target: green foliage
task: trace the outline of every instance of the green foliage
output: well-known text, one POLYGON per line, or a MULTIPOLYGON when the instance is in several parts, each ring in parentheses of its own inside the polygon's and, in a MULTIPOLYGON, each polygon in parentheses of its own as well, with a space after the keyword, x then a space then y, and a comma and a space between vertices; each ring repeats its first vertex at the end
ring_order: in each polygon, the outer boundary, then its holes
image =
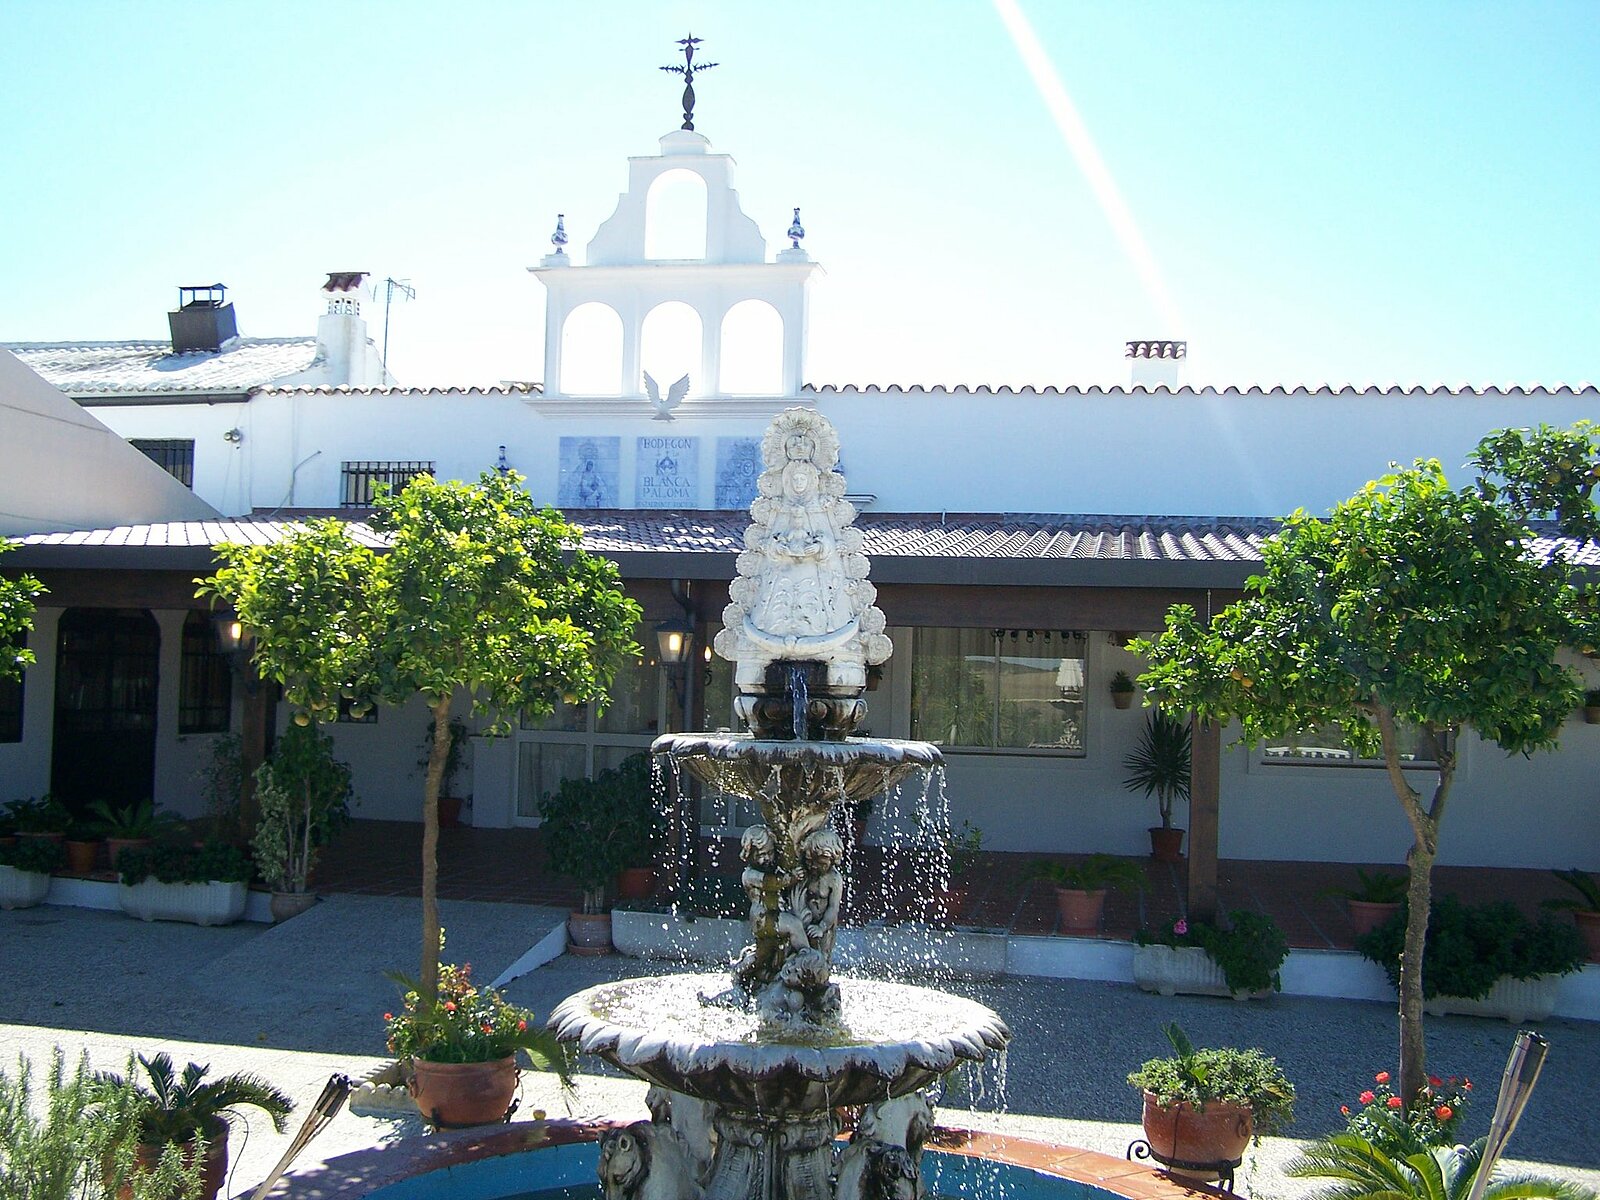
POLYGON ((15 1076, 0 1068, 0 1200, 90 1200, 122 1194, 129 1200, 192 1200, 201 1190, 201 1164, 197 1155, 186 1158, 176 1147, 162 1154, 152 1169, 139 1168, 135 1159, 140 1099, 134 1090, 93 1074, 83 1058, 70 1076, 65 1072, 62 1051, 57 1047, 41 1088, 36 1090, 32 1063, 20 1057, 15 1076))
POLYGON ((1600 516, 1595 507, 1596 484, 1600 484, 1600 426, 1584 419, 1565 431, 1544 424, 1533 429, 1499 430, 1480 441, 1471 463, 1480 471, 1479 493, 1488 501, 1499 504, 1521 519, 1552 518, 1565 535, 1585 540, 1600 540, 1600 516))
POLYGON ((117 1088, 131 1088, 139 1100, 137 1111, 139 1141, 149 1144, 190 1143, 198 1138, 214 1136, 222 1120, 246 1106, 265 1112, 277 1133, 285 1132, 287 1116, 295 1107, 287 1095, 257 1075, 243 1072, 208 1081, 209 1066, 191 1062, 177 1075, 171 1057, 163 1052, 148 1058, 142 1055, 130 1056, 124 1075, 104 1072, 99 1078, 117 1088))
POLYGON ((1199 946, 1222 971, 1228 987, 1235 992, 1281 990, 1280 969, 1288 954, 1288 945, 1283 933, 1267 915, 1243 910, 1234 910, 1228 914, 1228 927, 1197 919, 1192 921, 1179 917, 1159 930, 1141 929, 1134 934, 1137 945, 1199 946))
POLYGON ((1387 1070, 1375 1074, 1373 1085, 1356 1096, 1356 1109, 1342 1104, 1341 1113, 1348 1119, 1347 1132, 1365 1139, 1391 1156, 1402 1156, 1455 1144, 1472 1088, 1471 1081, 1452 1076, 1447 1079, 1431 1076, 1420 1094, 1409 1104, 1389 1088, 1391 1076, 1387 1070))
POLYGON ((1354 888, 1330 889, 1326 894, 1360 902, 1379 904, 1401 903, 1405 900, 1409 883, 1408 877, 1379 871, 1369 873, 1361 868, 1356 868, 1358 883, 1354 888))
POLYGON ((153 801, 146 799, 113 808, 106 800, 97 801, 89 807, 103 835, 111 838, 132 840, 152 838, 173 830, 180 824, 179 818, 170 813, 157 813, 153 801))
MULTIPOLYGON (((1315 1200, 1468 1200, 1481 1163, 1486 1139, 1480 1138, 1470 1146, 1442 1146, 1403 1155, 1390 1152, 1360 1135, 1345 1132, 1322 1140, 1285 1166, 1290 1177, 1333 1180, 1331 1185, 1314 1194, 1315 1200)), ((1529 1175, 1508 1176, 1497 1172, 1485 1187, 1482 1200, 1594 1200, 1595 1192, 1581 1185, 1548 1177, 1529 1175)))
POLYGON ((1114 890, 1141 891, 1145 888, 1145 874, 1133 861, 1103 853, 1095 853, 1078 863, 1070 865, 1051 860, 1037 860, 1030 866, 1029 877, 1048 880, 1057 887, 1082 891, 1114 890))
POLYGON ((497 990, 472 984, 470 964, 441 966, 437 1005, 422 1005, 415 983, 398 977, 404 991, 402 1012, 385 1014, 388 1050, 399 1057, 446 1063, 488 1062, 525 1052, 536 1069, 557 1072, 564 1084, 571 1085, 571 1058, 566 1048, 538 1021, 534 1013, 505 1001, 497 990))
POLYGON ((244 774, 241 736, 230 733, 211 738, 208 760, 197 771, 206 800, 209 827, 213 835, 230 840, 245 840, 250 831, 242 828, 240 804, 244 774))
POLYGON ((552 870, 573 880, 584 891, 584 912, 597 912, 602 910, 604 890, 622 868, 647 864, 663 830, 651 796, 650 765, 647 755, 637 753, 624 760, 618 767, 602 770, 592 779, 574 777, 563 780, 555 792, 546 793, 539 802, 543 840, 552 870))
POLYGON ((124 850, 118 859, 118 870, 122 884, 133 886, 151 877, 163 883, 228 882, 248 882, 252 874, 252 862, 245 852, 229 844, 211 841, 199 847, 183 844, 158 844, 148 847, 135 847, 124 850))
MULTIPOLYGON (((0 679, 18 678, 35 660, 33 653, 26 648, 26 635, 32 627, 36 608, 33 600, 48 591, 36 578, 25 573, 11 578, 0 576, 0 679)), ((16 544, 0 537, 0 556, 14 549, 16 544)))
POLYGON ((251 845, 260 874, 279 891, 303 892, 318 852, 349 819, 349 802, 353 792, 349 766, 334 757, 332 739, 314 727, 290 725, 277 743, 269 760, 258 769, 256 798, 261 816, 251 845))
POLYGON ((71 813, 60 803, 48 795, 39 798, 17 799, 7 805, 7 823, 13 831, 23 833, 63 833, 72 822, 71 813))
POLYGON ((14 845, 0 845, 0 866, 8 866, 21 871, 49 874, 61 869, 65 862, 65 849, 59 842, 50 839, 33 837, 18 838, 14 845))
MULTIPOLYGON (((1429 998, 1441 995, 1481 1000, 1502 975, 1524 980, 1544 975, 1570 973, 1580 968, 1586 954, 1580 935, 1570 923, 1546 916, 1532 923, 1509 901, 1470 906, 1446 895, 1433 903, 1427 928, 1422 975, 1423 994, 1429 998)), ((1384 925, 1356 940, 1357 951, 1384 968, 1391 981, 1398 984, 1400 955, 1406 919, 1404 910, 1384 925)))
POLYGON ((1130 675, 1124 670, 1118 670, 1113 675, 1109 685, 1109 692, 1123 694, 1133 693, 1136 689, 1136 685, 1130 675))
POLYGON ((1548 899, 1542 902, 1543 907, 1557 910, 1600 911, 1600 879, 1578 868, 1566 870, 1552 870, 1552 875, 1578 893, 1578 899, 1567 897, 1548 899))
POLYGON ((1162 1027, 1175 1052, 1173 1057, 1150 1059, 1126 1078, 1133 1088, 1152 1093, 1163 1107, 1185 1102, 1198 1107, 1211 1100, 1251 1107, 1256 1135, 1272 1133, 1292 1123, 1295 1089, 1276 1062, 1261 1049, 1213 1048, 1196 1049, 1177 1023, 1162 1027))
POLYGON ((1136 747, 1122 762, 1129 773, 1124 782, 1125 790, 1157 798, 1163 828, 1170 828, 1174 800, 1188 801, 1191 789, 1192 736, 1189 722, 1172 717, 1159 707, 1151 711, 1136 747))

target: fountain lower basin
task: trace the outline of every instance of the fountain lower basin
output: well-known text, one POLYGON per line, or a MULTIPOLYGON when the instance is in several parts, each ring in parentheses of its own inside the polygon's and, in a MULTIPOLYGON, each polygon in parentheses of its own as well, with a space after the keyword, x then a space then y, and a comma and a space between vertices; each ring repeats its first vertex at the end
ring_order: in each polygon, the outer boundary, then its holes
POLYGON ((751 1113, 812 1113, 895 1098, 928 1085, 964 1062, 976 1062, 1005 1049, 1011 1033, 997 1013, 975 1002, 912 985, 841 978, 841 1028, 763 1022, 755 1013, 701 1002, 726 990, 727 976, 719 973, 640 978, 596 986, 567 998, 552 1013, 548 1025, 559 1037, 633 1075, 687 1095, 751 1113))

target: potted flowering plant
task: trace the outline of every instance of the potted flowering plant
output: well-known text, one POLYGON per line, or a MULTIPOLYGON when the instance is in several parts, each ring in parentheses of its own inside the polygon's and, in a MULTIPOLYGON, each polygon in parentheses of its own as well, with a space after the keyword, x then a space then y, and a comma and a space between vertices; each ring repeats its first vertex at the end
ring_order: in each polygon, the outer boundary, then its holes
POLYGON ((1196 1048, 1176 1022, 1162 1027, 1175 1052, 1173 1057, 1150 1059, 1127 1077, 1129 1084, 1144 1093, 1143 1124, 1151 1155, 1173 1174, 1204 1181, 1230 1176, 1251 1140, 1293 1122, 1294 1088, 1274 1059, 1258 1049, 1196 1048))
POLYGON ((24 839, 9 845, 0 845, 0 909, 26 908, 40 903, 48 893, 52 873, 60 869, 65 859, 65 853, 60 843, 45 839, 24 839))
POLYGON ((1472 1089, 1471 1080, 1456 1076, 1445 1078, 1429 1075, 1427 1083, 1410 1106, 1390 1089, 1391 1073, 1379 1070, 1374 1076, 1374 1083, 1359 1094, 1356 1108, 1342 1104, 1339 1111, 1348 1121, 1348 1131, 1391 1154, 1410 1155, 1437 1147, 1454 1145, 1459 1140, 1456 1135, 1472 1089))
POLYGON ((524 1053, 536 1069, 556 1071, 564 1085, 571 1083, 568 1051, 539 1023, 532 1012, 507 1002, 496 989, 473 985, 470 964, 441 964, 437 1003, 425 1004, 413 982, 400 978, 404 993, 401 1012, 384 1014, 388 1049, 410 1065, 408 1088, 425 1120, 440 1128, 496 1123, 507 1118, 518 1079, 517 1053, 524 1053))
POLYGON ((1135 933, 1134 978, 1142 989, 1169 996, 1176 993, 1231 996, 1235 999, 1257 998, 1281 989, 1280 969, 1288 954, 1287 939, 1269 916, 1238 909, 1228 913, 1226 925, 1179 917, 1157 929, 1142 928, 1135 933))

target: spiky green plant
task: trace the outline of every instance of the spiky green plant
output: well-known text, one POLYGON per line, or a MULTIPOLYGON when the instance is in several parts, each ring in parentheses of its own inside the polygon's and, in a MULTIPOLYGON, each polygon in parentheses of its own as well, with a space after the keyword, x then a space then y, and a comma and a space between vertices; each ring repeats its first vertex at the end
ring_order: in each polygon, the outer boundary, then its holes
POLYGON ((139 1099, 139 1140, 148 1144, 187 1143, 199 1136, 211 1136, 224 1117, 247 1105, 267 1113, 276 1132, 282 1133, 294 1104, 287 1095, 255 1074, 240 1072, 207 1082, 210 1066, 190 1062, 178 1076, 169 1054, 159 1053, 150 1059, 142 1055, 130 1057, 125 1076, 105 1072, 98 1078, 117 1087, 130 1086, 139 1099), (142 1070, 144 1083, 135 1078, 135 1061, 142 1070))
POLYGON ((1591 875, 1578 867, 1566 870, 1552 870, 1551 874, 1578 893, 1578 898, 1564 897, 1542 901, 1542 906, 1549 909, 1583 911, 1600 911, 1600 876, 1591 875))
MULTIPOLYGON (((1294 1178, 1330 1179, 1336 1182, 1316 1194, 1315 1200, 1467 1200, 1482 1162, 1485 1140, 1480 1138, 1470 1146, 1438 1147, 1403 1156, 1391 1155, 1362 1136, 1347 1133, 1335 1135, 1313 1145, 1284 1168, 1294 1178)), ((1493 1174, 1483 1193, 1483 1200, 1596 1200, 1594 1191, 1576 1183, 1544 1176, 1493 1174)))
POLYGON ((1157 798, 1163 828, 1171 828, 1173 802, 1180 799, 1187 801, 1190 795, 1192 775, 1191 757, 1192 739, 1189 724, 1158 708, 1153 710, 1134 750, 1124 758, 1123 764, 1129 773, 1124 781, 1124 789, 1157 798))

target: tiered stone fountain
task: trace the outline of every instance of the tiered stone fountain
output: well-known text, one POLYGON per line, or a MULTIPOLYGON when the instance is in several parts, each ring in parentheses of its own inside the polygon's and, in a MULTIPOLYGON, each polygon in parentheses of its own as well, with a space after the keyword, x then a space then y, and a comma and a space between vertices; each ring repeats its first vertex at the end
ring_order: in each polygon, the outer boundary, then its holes
POLYGON ((736 664, 737 707, 749 734, 681 734, 659 737, 652 750, 674 769, 759 805, 764 822, 746 829, 740 845, 753 940, 726 974, 639 978, 591 988, 566 999, 549 1018, 558 1036, 650 1083, 652 1117, 603 1140, 599 1172, 605 1196, 669 1200, 843 1200, 919 1193, 919 1153, 932 1125, 931 1106, 921 1091, 961 1064, 1003 1050, 1011 1034, 994 1011, 929 988, 833 977, 832 953, 844 887, 842 842, 829 820, 833 810, 942 765, 934 745, 851 737, 865 715, 866 670, 892 653, 842 476, 837 472, 838 436, 824 417, 796 407, 776 417, 762 443, 764 466, 716 651, 736 664), (852 1143, 837 1151, 838 1108, 864 1105, 852 1143))

